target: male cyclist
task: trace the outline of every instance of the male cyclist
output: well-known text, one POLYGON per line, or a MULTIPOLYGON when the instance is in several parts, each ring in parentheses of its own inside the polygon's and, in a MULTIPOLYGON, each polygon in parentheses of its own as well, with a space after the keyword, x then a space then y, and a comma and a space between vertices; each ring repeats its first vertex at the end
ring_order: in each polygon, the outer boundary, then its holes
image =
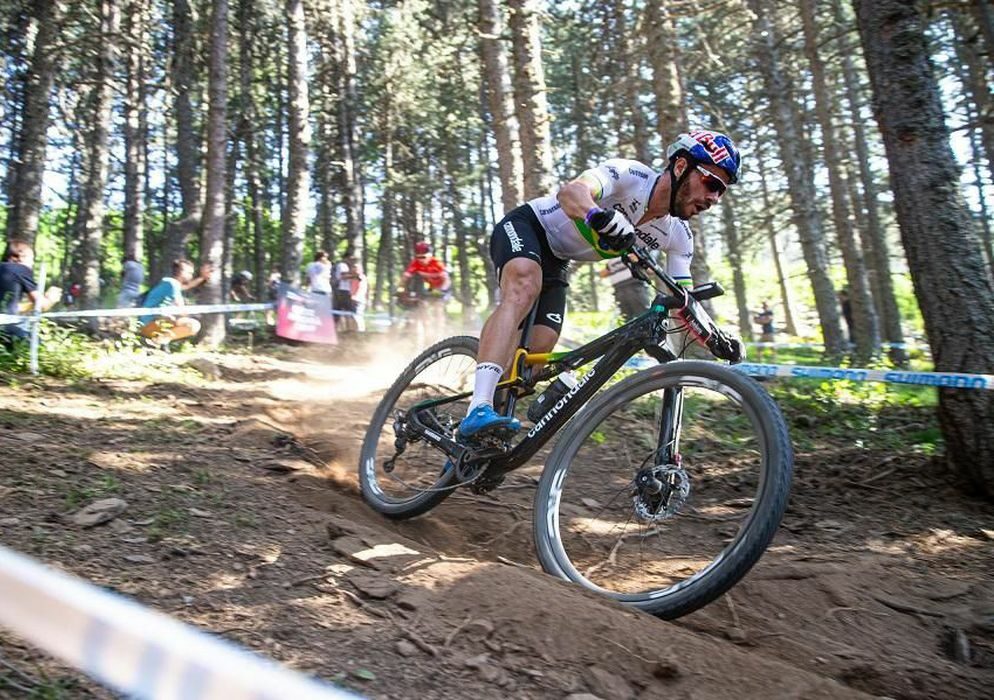
POLYGON ((416 309, 421 321, 428 324, 432 336, 441 333, 444 326, 444 305, 451 296, 451 279, 444 262, 433 256, 431 245, 425 241, 418 241, 414 247, 415 256, 403 273, 402 286, 397 292, 407 295, 413 301, 422 305, 416 309))
POLYGON ((403 274, 403 282, 406 289, 412 280, 423 282, 428 289, 429 296, 447 297, 451 287, 451 282, 449 274, 444 263, 432 255, 432 249, 430 243, 423 241, 418 241, 414 247, 415 256, 403 274))
POLYGON ((493 229, 490 250, 500 282, 501 302, 484 325, 481 333, 474 390, 466 418, 459 425, 459 435, 469 439, 498 430, 514 432, 521 428, 518 419, 499 415, 492 406, 497 382, 512 360, 520 325, 537 300, 538 306, 530 347, 535 353, 552 351, 563 325, 570 260, 591 261, 619 257, 636 242, 649 249, 667 252, 667 272, 684 286, 692 286, 690 263, 693 253, 693 234, 685 221, 716 204, 728 187, 737 181, 741 154, 725 134, 704 130, 681 134, 667 150, 668 164, 664 172, 656 173, 647 166, 634 160, 612 159, 586 171, 551 195, 531 200, 508 213, 493 229))

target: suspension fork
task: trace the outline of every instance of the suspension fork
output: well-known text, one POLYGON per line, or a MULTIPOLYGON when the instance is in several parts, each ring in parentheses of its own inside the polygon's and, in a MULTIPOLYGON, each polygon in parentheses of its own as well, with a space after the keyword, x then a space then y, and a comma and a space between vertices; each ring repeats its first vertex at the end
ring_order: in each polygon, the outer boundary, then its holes
POLYGON ((679 441, 682 422, 683 400, 683 388, 678 387, 664 389, 659 423, 660 427, 656 453, 656 464, 678 464, 679 456, 679 441))

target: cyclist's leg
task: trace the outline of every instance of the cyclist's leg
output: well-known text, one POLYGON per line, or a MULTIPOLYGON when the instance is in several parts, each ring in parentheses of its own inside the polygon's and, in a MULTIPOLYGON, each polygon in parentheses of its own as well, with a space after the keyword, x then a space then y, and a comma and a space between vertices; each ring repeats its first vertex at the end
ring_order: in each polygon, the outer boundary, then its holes
POLYGON ((550 352, 554 349, 560 335, 565 315, 566 302, 568 283, 563 279, 547 279, 540 297, 534 325, 529 345, 531 351, 539 353, 550 352))
MULTIPOLYGON (((469 435, 495 427, 519 428, 519 422, 511 417, 498 415, 492 408, 496 384, 511 362, 520 337, 519 328, 539 297, 562 295, 562 305, 554 304, 544 311, 533 332, 530 345, 534 350, 543 351, 554 346, 560 329, 565 300, 565 291, 554 292, 555 287, 566 285, 568 262, 555 256, 549 246, 540 223, 528 205, 524 205, 510 212, 494 229, 490 250, 500 280, 502 297, 501 304, 485 324, 481 338, 475 386, 468 417, 459 428, 463 435, 469 435)), ((539 302, 540 312, 545 304, 539 302)))
POLYGON ((531 309, 540 294, 542 286, 542 268, 536 261, 525 258, 512 258, 500 270, 501 301, 482 327, 478 362, 497 364, 503 369, 509 365, 519 340, 518 328, 531 309))

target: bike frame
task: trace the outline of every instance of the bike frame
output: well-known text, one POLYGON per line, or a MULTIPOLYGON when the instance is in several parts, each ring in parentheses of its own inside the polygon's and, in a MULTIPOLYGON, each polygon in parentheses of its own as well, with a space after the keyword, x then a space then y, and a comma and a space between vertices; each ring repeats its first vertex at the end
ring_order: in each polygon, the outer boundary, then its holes
MULTIPOLYGON (((577 369, 598 360, 583 376, 578 384, 557 401, 511 449, 495 452, 487 451, 481 458, 489 463, 480 477, 486 481, 497 480, 528 462, 593 396, 625 363, 642 350, 662 364, 678 357, 661 344, 667 339, 666 323, 671 310, 678 310, 689 332, 703 345, 718 332, 710 318, 696 302, 723 293, 720 286, 713 283, 695 290, 686 290, 660 268, 644 249, 632 249, 631 254, 637 259, 634 264, 651 271, 672 293, 658 293, 648 311, 613 331, 574 350, 557 353, 529 353, 527 348, 537 306, 533 308, 524 324, 520 346, 511 365, 511 376, 498 384, 498 390, 508 390, 502 413, 512 417, 518 397, 532 393, 536 384, 549 379, 562 371, 577 369), (532 367, 545 364, 536 377, 532 377, 532 367)), ((663 393, 656 461, 667 465, 679 461, 678 445, 682 410, 682 390, 666 389, 663 393)), ((422 421, 420 416, 426 410, 471 396, 472 392, 421 402, 410 409, 408 417, 424 440, 445 452, 452 459, 474 458, 474 450, 422 421)))

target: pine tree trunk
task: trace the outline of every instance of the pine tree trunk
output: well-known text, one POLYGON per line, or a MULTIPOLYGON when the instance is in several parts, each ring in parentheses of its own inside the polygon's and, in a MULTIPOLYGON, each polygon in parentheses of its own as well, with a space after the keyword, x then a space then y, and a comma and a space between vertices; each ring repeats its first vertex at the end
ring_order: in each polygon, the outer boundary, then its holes
POLYGON ((502 31, 501 10, 497 0, 479 0, 481 47, 483 59, 483 88, 487 95, 496 145, 498 170, 501 183, 502 204, 505 212, 510 211, 521 202, 523 194, 521 145, 518 140, 518 125, 514 110, 513 95, 509 80, 508 62, 501 42, 502 31))
POLYGON ((653 92, 655 99, 657 118, 657 130, 664 148, 675 139, 678 134, 687 130, 687 116, 675 29, 670 13, 669 0, 647 0, 644 13, 644 26, 649 27, 648 46, 648 53, 653 75, 653 92))
MULTIPOLYGON (((938 84, 929 55, 924 21, 914 4, 895 0, 855 0, 859 28, 874 95, 874 112, 882 134, 890 170, 897 219, 937 371, 994 374, 994 289, 984 267, 980 249, 959 184, 959 170, 951 149, 938 84)), ((948 388, 939 390, 938 414, 946 445, 946 455, 953 468, 970 480, 976 493, 994 499, 994 392, 948 388)))
POLYGON ((516 112, 520 128, 519 132, 523 165, 523 199, 530 199, 549 193, 554 186, 550 120, 541 50, 539 11, 537 0, 508 0, 513 51, 515 67, 513 81, 516 112))
POLYGON ((879 351, 880 342, 878 321, 871 294, 871 290, 862 254, 853 229, 847 196, 848 187, 841 170, 841 152, 837 140, 836 131, 830 115, 831 103, 824 65, 818 53, 818 38, 813 0, 800 0, 805 51, 811 71, 816 113, 821 127, 824 156, 829 176, 830 190, 834 223, 846 270, 853 317, 853 337, 849 340, 855 344, 854 360, 862 366, 879 351))
POLYGON ((100 7, 100 44, 93 74, 93 86, 88 97, 90 121, 90 128, 86 137, 86 173, 81 194, 78 229, 82 245, 81 260, 83 274, 81 302, 84 308, 98 308, 100 293, 104 205, 104 190, 107 182, 109 154, 108 147, 115 67, 119 34, 120 10, 116 0, 102 0, 100 7))
POLYGON ((146 129, 147 121, 143 115, 147 110, 145 103, 145 88, 148 53, 148 22, 149 0, 130 0, 127 6, 124 22, 124 35, 130 44, 126 59, 126 77, 123 134, 125 156, 124 177, 123 253, 141 262, 144 252, 144 214, 147 165, 146 159, 148 135, 146 129))
POLYGON ((265 245, 265 230, 260 175, 264 168, 257 144, 257 136, 254 125, 258 111, 253 90, 253 74, 255 66, 255 46, 258 35, 253 21, 255 4, 253 0, 239 0, 238 10, 239 42, 239 94, 238 139, 243 144, 245 153, 244 175, 248 200, 246 208, 252 236, 252 242, 255 295, 260 300, 265 298, 268 274, 265 245))
POLYGON ((55 71, 54 51, 60 22, 65 9, 64 3, 59 0, 37 0, 33 5, 33 18, 38 28, 22 101, 21 126, 15 152, 8 163, 10 187, 7 192, 8 214, 6 225, 7 236, 33 242, 37 234, 42 202, 42 184, 45 167, 49 118, 49 104, 55 71))
POLYGON ((726 193, 721 203, 721 208, 724 236, 733 277, 733 287, 736 304, 740 337, 745 341, 750 343, 753 339, 751 316, 746 284, 742 266, 742 255, 741 242, 738 227, 736 222, 732 197, 726 193))
MULTIPOLYGON (((873 254, 868 262, 874 273, 873 277, 875 302, 878 306, 883 337, 890 345, 888 352, 892 361, 899 366, 907 364, 907 356, 903 346, 904 340, 900 314, 894 289, 890 261, 890 252, 885 229, 881 222, 877 196, 878 190, 870 164, 868 141, 864 121, 861 115, 862 101, 860 97, 859 82, 850 52, 847 45, 841 52, 841 56, 846 96, 851 116, 855 150, 866 213, 866 242, 863 246, 873 254)), ((833 0, 836 29, 848 29, 852 24, 843 13, 842 0, 833 0)))
POLYGON ((761 144, 756 150, 756 157, 760 179, 762 210, 766 213, 762 224, 770 246, 771 256, 773 260, 780 292, 781 301, 784 311, 784 330, 790 336, 798 336, 798 331, 793 312, 793 304, 787 284, 777 240, 777 230, 774 224, 773 216, 774 212, 766 177, 767 171, 765 160, 763 156, 765 144, 761 144))
POLYGON ((651 164, 653 159, 649 149, 649 129, 640 97, 647 89, 642 78, 643 56, 644 49, 637 19, 625 1, 618 0, 612 4, 615 38, 619 41, 621 53, 621 75, 617 77, 621 84, 621 94, 623 101, 620 108, 616 110, 618 122, 618 132, 626 136, 619 145, 623 157, 628 151, 637 160, 647 165, 651 164), (631 131, 627 130, 630 123, 631 131))
POLYGON ((382 105, 383 113, 379 132, 383 140, 381 147, 384 159, 381 201, 381 216, 380 239, 375 268, 375 282, 372 303, 375 308, 380 308, 385 298, 391 317, 393 313, 392 258, 395 196, 394 195, 393 134, 392 105, 388 94, 382 105))
POLYGON ((346 254, 354 254, 366 264, 364 210, 364 200, 359 159, 357 155, 358 143, 356 128, 355 110, 360 104, 357 96, 356 77, 355 19, 351 0, 340 0, 341 10, 338 22, 341 37, 338 67, 339 84, 338 91, 341 97, 337 103, 338 129, 341 149, 343 202, 346 216, 346 254))
POLYGON ((768 0, 748 0, 756 19, 754 33, 760 68, 770 101, 774 126, 779 135, 778 142, 787 180, 794 219, 811 282, 827 354, 831 357, 841 356, 844 344, 838 305, 834 289, 828 273, 828 260, 816 205, 817 197, 808 158, 803 149, 804 139, 795 121, 794 106, 789 99, 790 87, 781 68, 784 63, 779 54, 779 38, 769 17, 768 0))
POLYGON ((183 207, 182 218, 167 227, 166 238, 164 268, 168 269, 172 260, 185 257, 187 244, 191 237, 200 227, 203 208, 199 178, 201 141, 199 129, 194 116, 193 96, 197 91, 196 46, 193 10, 189 0, 173 0, 173 32, 174 52, 172 64, 172 78, 175 95, 174 107, 176 118, 176 171, 183 207))
MULTIPOLYGON (((203 286, 199 295, 201 303, 218 304, 223 302, 222 285, 224 261, 227 119, 227 28, 228 6, 227 0, 211 0, 208 94, 206 186, 205 206, 200 245, 201 264, 211 264, 215 272, 203 286)), ((202 316, 202 340, 210 346, 216 346, 223 342, 225 335, 225 318, 220 313, 202 316)))
POLYGON ((286 10, 288 33, 288 143, 289 157, 287 177, 287 194, 283 220, 283 260, 281 269, 284 281, 294 284, 300 275, 303 258, 307 199, 309 188, 308 156, 311 138, 307 76, 307 51, 303 0, 286 0, 286 10))
POLYGON ((990 0, 974 0, 972 7, 973 12, 976 17, 985 41, 985 47, 989 62, 991 56, 994 55, 994 9, 990 0))
MULTIPOLYGON (((978 116, 977 123, 971 130, 978 130, 990 173, 994 177, 994 102, 991 97, 988 70, 992 62, 992 54, 983 55, 978 49, 978 41, 968 23, 970 19, 959 11, 950 11, 949 15, 955 28, 956 36, 953 42, 959 63, 966 69, 966 74, 961 81, 966 94, 966 102, 974 107, 978 116)), ((994 53, 994 47, 983 47, 994 53)))

